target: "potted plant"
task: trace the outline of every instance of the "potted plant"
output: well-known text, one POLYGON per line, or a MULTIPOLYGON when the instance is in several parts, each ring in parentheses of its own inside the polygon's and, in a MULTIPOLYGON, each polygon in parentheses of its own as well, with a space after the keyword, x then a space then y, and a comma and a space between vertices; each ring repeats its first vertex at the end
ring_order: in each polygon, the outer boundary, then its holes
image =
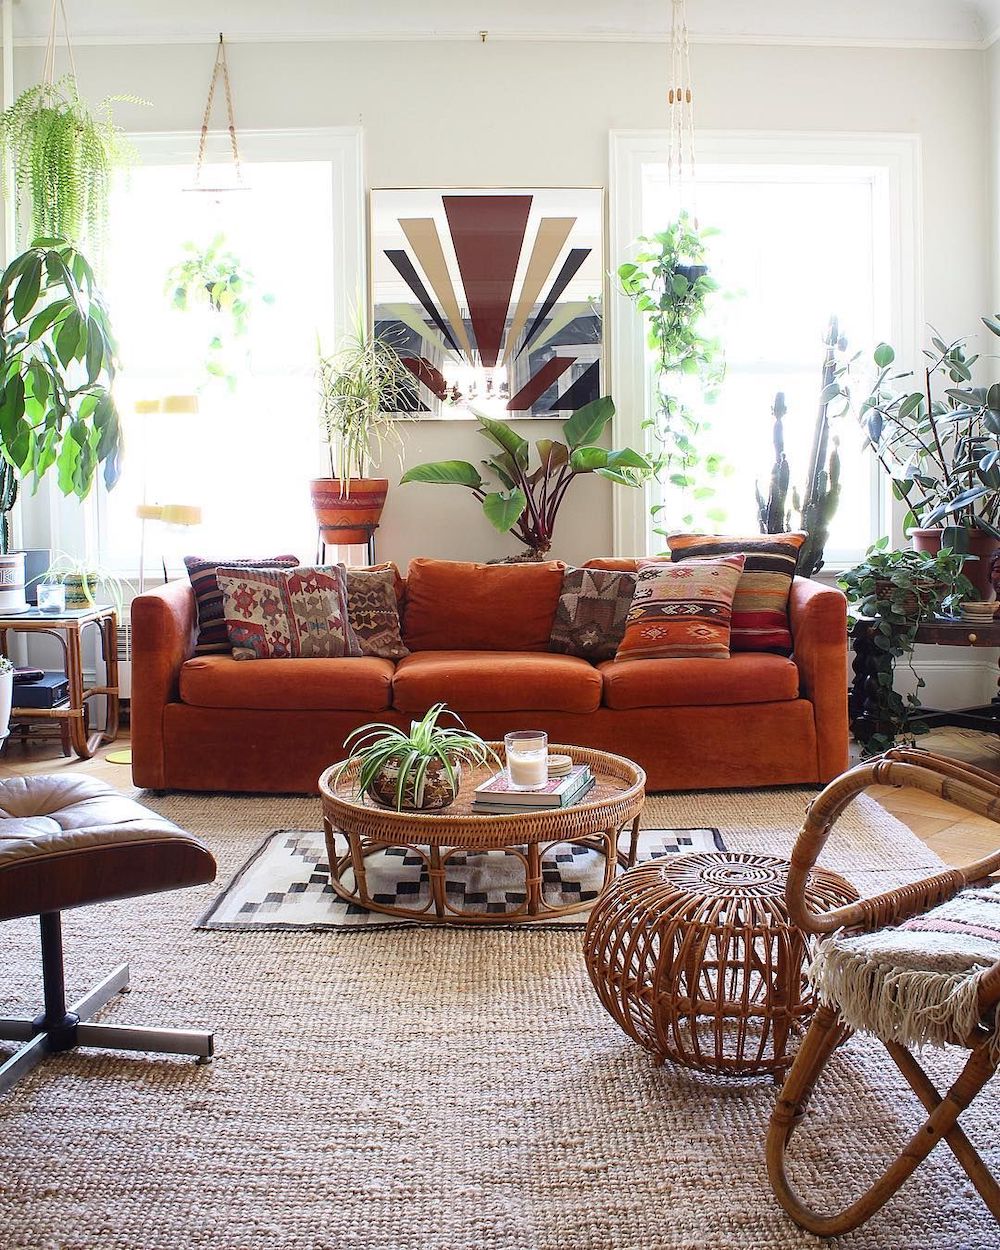
POLYGON ((859 616, 873 619, 872 645, 868 650, 863 705, 853 709, 852 726, 868 757, 890 748, 901 735, 917 735, 926 729, 914 716, 921 705, 916 690, 904 698, 894 688, 893 680, 896 661, 905 658, 914 677, 918 692, 925 684, 912 667, 912 653, 921 620, 938 613, 946 613, 973 594, 973 586, 962 573, 963 556, 944 547, 935 553, 918 550, 889 550, 886 536, 870 547, 863 562, 842 574, 838 581, 859 616))
POLYGON ((441 702, 431 707, 421 720, 412 722, 408 732, 384 723, 370 724, 352 733, 344 743, 350 750, 348 758, 340 767, 341 773, 354 763, 357 767, 356 786, 357 794, 366 794, 378 804, 398 810, 433 810, 449 806, 458 796, 462 765, 477 766, 492 760, 499 767, 500 761, 488 744, 466 728, 462 721, 441 702), (458 727, 443 727, 438 722, 443 714, 451 716, 458 727))
MULTIPOLYGON (((931 553, 946 548, 970 557, 963 572, 975 585, 978 599, 990 598, 989 563, 1000 542, 1000 383, 985 388, 972 385, 972 369, 979 357, 967 353, 965 339, 947 343, 934 333, 925 352, 920 389, 908 389, 900 385, 913 376, 911 372, 893 373, 896 352, 884 342, 875 349, 876 380, 859 413, 868 441, 891 480, 894 496, 908 504, 903 526, 917 549, 931 553)), ((1000 335, 1000 320, 982 319, 992 333, 1000 335)))
POLYGON ((42 580, 46 584, 59 584, 64 586, 66 591, 66 608, 70 610, 86 609, 102 601, 109 602, 115 607, 119 621, 124 620, 124 604, 126 593, 134 588, 117 574, 96 566, 89 560, 75 558, 62 552, 51 563, 42 580))
POLYGON ((13 699, 13 685, 14 667, 11 661, 5 656, 0 656, 0 743, 9 736, 9 725, 13 699))
POLYGON ((594 473, 616 483, 636 488, 655 471, 650 459, 629 448, 611 451, 595 445, 616 411, 610 397, 603 397, 579 409, 562 426, 564 442, 546 439, 536 441, 537 465, 531 465, 529 444, 509 424, 475 413, 482 434, 499 449, 483 463, 495 476, 500 486, 492 489, 475 466, 467 461, 452 460, 417 465, 402 476, 401 483, 418 482, 464 486, 472 492, 490 523, 501 533, 508 531, 525 545, 527 558, 541 558, 550 550, 559 509, 572 482, 582 474, 594 473))
POLYGON ((347 545, 366 543, 379 523, 389 486, 388 479, 369 477, 373 464, 380 463, 388 445, 402 446, 397 424, 405 397, 412 390, 413 376, 392 344, 359 324, 332 355, 319 354, 317 373, 319 391, 321 431, 329 453, 330 477, 313 480, 310 485, 313 508, 324 543, 347 545))

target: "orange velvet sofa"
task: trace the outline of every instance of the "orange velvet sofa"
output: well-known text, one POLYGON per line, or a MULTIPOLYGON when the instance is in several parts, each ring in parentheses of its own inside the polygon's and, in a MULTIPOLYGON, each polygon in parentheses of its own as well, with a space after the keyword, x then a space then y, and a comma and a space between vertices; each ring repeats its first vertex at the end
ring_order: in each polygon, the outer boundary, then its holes
POLYGON ((848 766, 846 600, 838 590, 797 577, 789 597, 794 656, 736 653, 728 660, 669 659, 597 664, 545 650, 563 574, 561 565, 488 566, 414 560, 406 583, 400 583, 404 640, 412 653, 398 663, 376 658, 237 661, 227 655, 193 655, 197 624, 194 594, 187 582, 173 582, 138 596, 132 604, 132 744, 134 781, 147 789, 315 793, 319 773, 341 756, 346 735, 371 720, 402 725, 442 700, 479 734, 495 740, 512 728, 542 728, 554 742, 592 746, 628 755, 645 767, 650 790, 684 790, 826 783, 848 766))

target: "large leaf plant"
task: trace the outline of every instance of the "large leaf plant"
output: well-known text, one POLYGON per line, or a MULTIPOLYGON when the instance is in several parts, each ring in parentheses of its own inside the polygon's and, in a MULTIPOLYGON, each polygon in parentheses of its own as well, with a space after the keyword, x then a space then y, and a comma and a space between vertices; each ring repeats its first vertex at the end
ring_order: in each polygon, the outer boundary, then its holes
POLYGON ((41 238, 7 267, 0 278, 0 455, 23 477, 32 476, 36 485, 51 468, 61 493, 83 499, 88 495, 99 467, 109 488, 118 480, 122 446, 119 419, 112 392, 116 349, 103 300, 95 285, 92 269, 81 253, 63 239, 41 238))
POLYGON ((580 475, 593 473, 619 485, 637 487, 652 474, 654 467, 648 458, 631 449, 609 450, 596 445, 615 412, 611 397, 602 397, 579 409, 563 425, 563 441, 540 439, 535 442, 536 462, 532 467, 531 446, 510 424, 475 413, 482 434, 498 449, 481 464, 497 482, 493 484, 469 461, 451 460, 416 465, 405 473, 400 481, 463 486, 472 492, 495 530, 514 534, 532 556, 542 556, 550 550, 559 510, 569 488, 580 475))

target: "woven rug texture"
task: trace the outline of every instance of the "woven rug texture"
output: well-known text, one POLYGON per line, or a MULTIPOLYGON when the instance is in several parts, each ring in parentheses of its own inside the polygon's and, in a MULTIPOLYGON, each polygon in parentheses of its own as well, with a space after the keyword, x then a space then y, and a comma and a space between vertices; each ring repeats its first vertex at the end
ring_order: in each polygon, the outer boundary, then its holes
MULTIPOLYGON (((585 975, 579 932, 409 928, 369 933, 196 931, 193 925, 271 829, 320 827, 318 800, 145 795, 148 805, 205 837, 220 861, 217 884, 80 910, 65 915, 68 993, 79 995, 125 956, 131 961, 133 990, 104 1009, 106 1022, 216 1028, 217 1060, 206 1068, 183 1060, 82 1051, 49 1059, 0 1103, 0 1245, 5 1250, 495 1250, 671 1250, 675 1247, 776 1250, 822 1244, 796 1229, 776 1204, 766 1181, 763 1141, 775 1089, 767 1080, 726 1083, 653 1062, 604 1014, 585 975)), ((922 1118, 904 1081, 878 1043, 856 1036, 834 1058, 796 1142, 794 1176, 818 1206, 841 1205, 874 1178, 922 1118)), ((997 1247, 998 1229, 945 1148, 939 1146, 899 1196, 840 1247, 886 1250, 997 1247)), ((787 855, 810 793, 788 791, 652 797, 643 816, 648 827, 717 826, 729 848, 787 855)), ((919 877, 938 864, 932 853, 873 801, 862 799, 838 825, 823 861, 868 892, 919 877)), ((37 924, 19 920, 1 926, 0 1015, 26 1014, 39 1006, 37 924)), ((982 1096, 962 1122, 994 1172, 1000 1172, 996 1089, 982 1096)), ((958 1055, 925 1054, 939 1085, 957 1070, 958 1055)))

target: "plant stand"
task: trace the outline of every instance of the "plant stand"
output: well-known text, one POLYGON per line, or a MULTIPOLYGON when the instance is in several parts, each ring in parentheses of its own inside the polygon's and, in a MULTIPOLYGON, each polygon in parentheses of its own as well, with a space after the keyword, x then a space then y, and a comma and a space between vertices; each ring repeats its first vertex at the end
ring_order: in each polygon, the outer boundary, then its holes
MULTIPOLYGON (((365 529, 367 536, 365 543, 367 564, 372 567, 377 563, 376 554, 375 533, 377 525, 369 527, 360 527, 365 529)), ((325 535, 331 532, 329 528, 320 527, 318 531, 317 544, 317 565, 325 564, 327 547, 335 544, 330 543, 325 535)), ((351 543, 344 546, 358 546, 363 544, 351 543)))

